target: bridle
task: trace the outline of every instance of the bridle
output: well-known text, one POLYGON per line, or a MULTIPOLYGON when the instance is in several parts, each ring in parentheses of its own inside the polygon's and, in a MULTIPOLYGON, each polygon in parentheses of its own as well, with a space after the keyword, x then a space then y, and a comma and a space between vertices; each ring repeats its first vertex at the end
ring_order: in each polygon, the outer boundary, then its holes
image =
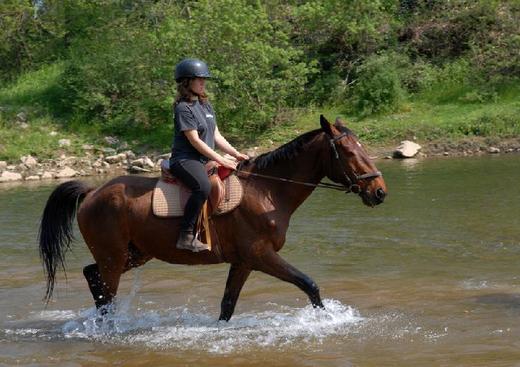
POLYGON ((382 177, 382 173, 379 171, 371 172, 357 176, 356 172, 352 172, 353 180, 345 170, 342 160, 336 147, 336 143, 344 137, 348 136, 348 132, 344 132, 339 135, 329 140, 330 145, 333 151, 334 157, 342 169, 342 174, 346 181, 345 187, 347 188, 347 192, 360 193, 361 189, 359 182, 363 180, 366 180, 378 177, 382 177))
POLYGON ((342 169, 343 177, 345 178, 346 184, 335 184, 320 182, 316 184, 307 182, 298 181, 290 179, 256 173, 236 169, 237 173, 279 181, 313 187, 317 187, 344 191, 347 193, 352 192, 357 194, 361 192, 361 188, 359 184, 360 181, 383 176, 381 172, 377 171, 359 175, 353 172, 353 180, 344 169, 340 155, 336 147, 336 142, 348 135, 347 131, 333 138, 329 139, 329 142, 336 160, 342 169))

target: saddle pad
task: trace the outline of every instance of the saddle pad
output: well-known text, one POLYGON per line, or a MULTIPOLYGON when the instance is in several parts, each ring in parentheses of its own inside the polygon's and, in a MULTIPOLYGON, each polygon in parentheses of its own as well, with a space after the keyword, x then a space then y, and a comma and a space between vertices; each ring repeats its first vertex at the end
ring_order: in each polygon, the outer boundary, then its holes
MULTIPOLYGON (((181 185, 168 183, 159 179, 154 189, 152 197, 152 209, 155 216, 162 217, 177 217, 182 216, 186 202, 181 202, 181 198, 187 200, 189 191, 185 186, 181 185)), ((243 189, 239 179, 235 175, 231 175, 223 181, 225 189, 225 194, 220 204, 213 214, 218 215, 226 213, 236 208, 241 202, 243 194, 243 189)))

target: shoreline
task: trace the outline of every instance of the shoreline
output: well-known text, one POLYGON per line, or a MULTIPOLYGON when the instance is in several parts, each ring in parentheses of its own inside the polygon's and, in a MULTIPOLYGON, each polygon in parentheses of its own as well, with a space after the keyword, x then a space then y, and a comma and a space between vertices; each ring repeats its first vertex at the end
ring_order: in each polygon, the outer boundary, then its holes
MULTIPOLYGON (((4 161, 0 161, 0 188, 8 183, 49 182, 58 181, 65 179, 88 177, 102 177, 119 175, 142 174, 155 174, 160 175, 160 168, 161 162, 169 157, 169 153, 160 154, 152 153, 137 155, 125 146, 126 150, 111 148, 102 148, 96 149, 92 147, 83 157, 62 155, 53 159, 45 159, 40 161, 36 158, 29 155, 21 157, 19 162, 15 164, 9 164, 4 161)), ((442 141, 419 142, 422 147, 413 158, 423 159, 445 157, 464 157, 488 155, 515 154, 520 154, 520 137, 503 139, 489 137, 483 138, 472 137, 458 140, 447 139, 442 141)), ((410 158, 394 158, 393 153, 397 144, 390 144, 374 145, 366 144, 366 149, 372 160, 391 159, 405 160, 410 158)), ((243 150, 253 157, 277 148, 267 148, 262 146, 243 150)))
MULTIPOLYGON (((463 157, 490 155, 511 154, 520 153, 520 137, 516 138, 471 137, 462 139, 446 139, 442 141, 438 140, 429 142, 416 142, 422 147, 414 158, 463 157)), ((372 159, 410 159, 408 158, 394 158, 393 153, 398 145, 396 142, 395 146, 387 144, 379 146, 371 146, 367 144, 367 150, 372 159)))

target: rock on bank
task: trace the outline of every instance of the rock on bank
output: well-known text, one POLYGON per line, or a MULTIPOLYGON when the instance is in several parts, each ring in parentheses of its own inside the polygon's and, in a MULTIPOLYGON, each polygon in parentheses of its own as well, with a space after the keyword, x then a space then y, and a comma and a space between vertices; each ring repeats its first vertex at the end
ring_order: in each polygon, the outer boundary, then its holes
POLYGON ((105 148, 81 157, 62 155, 58 158, 52 159, 39 159, 30 155, 20 157, 18 162, 12 163, 4 161, 0 161, 0 182, 31 181, 68 178, 83 176, 89 176, 110 174, 111 175, 132 173, 136 172, 143 173, 150 173, 160 171, 160 164, 163 159, 168 159, 170 154, 148 155, 138 156, 130 150, 119 152, 112 148, 105 148))

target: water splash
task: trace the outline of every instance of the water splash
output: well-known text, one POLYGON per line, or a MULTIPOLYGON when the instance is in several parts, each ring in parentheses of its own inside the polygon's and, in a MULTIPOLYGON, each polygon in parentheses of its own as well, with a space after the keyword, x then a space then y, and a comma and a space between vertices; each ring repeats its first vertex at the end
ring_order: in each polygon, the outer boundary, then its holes
POLYGON ((225 354, 264 350, 315 350, 325 343, 365 343, 375 340, 393 342, 420 340, 427 342, 435 342, 448 335, 448 331, 421 325, 408 315, 398 312, 368 315, 362 318, 357 310, 336 300, 324 299, 325 309, 314 309, 311 305, 301 308, 282 306, 272 303, 268 304, 269 309, 261 312, 253 312, 234 315, 230 322, 217 322, 214 311, 197 311, 187 306, 156 310, 151 309, 152 305, 148 303, 143 307, 128 307, 128 300, 123 300, 116 312, 101 319, 95 308, 86 309, 79 311, 50 311, 39 313, 40 318, 35 326, 36 314, 27 324, 5 330, 4 337, 8 339, 44 339, 49 340, 66 339, 79 341, 83 340, 123 346, 133 345, 156 350, 185 350, 216 354, 225 354))
POLYGON ((102 318, 94 307, 78 311, 66 310, 56 310, 31 313, 29 320, 23 320, 23 326, 16 321, 12 325, 17 327, 6 330, 4 334, 8 338, 88 340, 116 345, 139 345, 147 348, 161 350, 192 350, 220 354, 262 349, 278 349, 283 350, 296 347, 299 351, 318 347, 326 341, 351 339, 361 342, 371 338, 381 338, 400 339, 420 335, 426 336, 430 332, 409 322, 401 315, 374 315, 362 317, 357 310, 336 300, 324 299, 325 309, 315 309, 311 305, 301 308, 282 306, 272 303, 268 304, 269 309, 261 312, 253 312, 234 315, 230 322, 218 322, 215 318, 215 312, 203 309, 198 312, 187 306, 173 308, 154 310, 153 303, 146 302, 141 306, 137 294, 140 284, 139 272, 137 272, 129 295, 119 298, 116 304, 116 311, 102 318))
POLYGON ((281 307, 277 310, 235 315, 230 322, 217 322, 214 315, 193 312, 186 308, 174 308, 161 312, 118 313, 104 319, 100 324, 98 315, 92 310, 83 321, 73 320, 66 323, 63 327, 63 333, 66 338, 82 338, 122 344, 140 344, 153 349, 198 349, 215 353, 226 353, 251 347, 279 348, 301 342, 310 344, 321 343, 327 336, 346 334, 348 330, 363 320, 357 311, 334 300, 324 300, 325 310, 315 309, 311 306, 300 308, 281 307))

